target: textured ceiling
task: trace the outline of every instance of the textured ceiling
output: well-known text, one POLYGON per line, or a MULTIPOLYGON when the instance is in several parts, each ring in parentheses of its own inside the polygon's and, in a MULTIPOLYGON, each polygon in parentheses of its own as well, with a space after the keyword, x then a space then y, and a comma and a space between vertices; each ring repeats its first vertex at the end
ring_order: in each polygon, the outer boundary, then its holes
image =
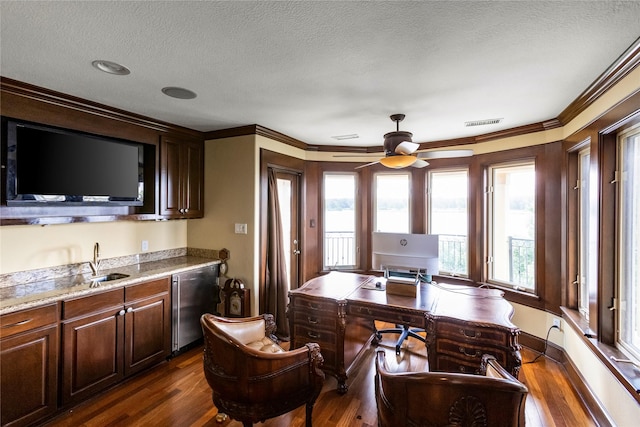
POLYGON ((381 146, 383 134, 396 128, 387 116, 396 112, 408 115, 399 129, 413 132, 417 143, 483 134, 555 118, 640 37, 640 1, 445 1, 401 2, 175 1, 0 1, 0 75, 205 132, 256 123, 307 143, 364 146, 381 146), (96 58, 122 63, 132 71, 129 76, 112 76, 91 67, 96 58), (162 86, 182 86, 199 94, 194 100, 173 99, 161 94, 162 86), (465 121, 503 117, 501 124, 470 128, 463 126, 465 121), (338 142, 332 136, 358 133, 359 139, 338 142))

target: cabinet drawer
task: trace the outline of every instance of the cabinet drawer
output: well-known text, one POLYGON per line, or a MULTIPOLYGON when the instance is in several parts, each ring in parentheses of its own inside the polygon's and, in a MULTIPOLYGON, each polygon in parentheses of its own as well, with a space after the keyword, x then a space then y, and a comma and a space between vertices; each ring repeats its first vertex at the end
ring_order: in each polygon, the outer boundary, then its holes
POLYGON ((169 292, 170 286, 169 288, 170 282, 169 277, 164 278, 139 284, 128 286, 125 289, 125 301, 128 303, 134 301, 169 292))
POLYGON ((114 290, 63 301, 62 306, 62 318, 65 320, 98 312, 112 307, 123 306, 124 304, 124 290, 122 288, 114 290))
POLYGON ((58 308, 57 304, 52 304, 46 306, 30 309, 20 311, 3 315, 0 319, 0 337, 7 337, 22 332, 51 324, 55 324, 58 320, 58 308))
POLYGON ((321 330, 300 325, 294 325, 294 331, 295 341, 299 346, 309 342, 314 342, 319 344, 322 352, 324 349, 331 350, 335 350, 337 336, 334 331, 321 330))
POLYGON ((396 324, 410 325, 415 327, 422 328, 426 328, 426 319, 424 314, 414 313, 398 310, 393 310, 392 307, 388 306, 381 309, 370 305, 355 303, 349 303, 347 310, 347 314, 359 317, 364 317, 396 324))
POLYGON ((460 342, 456 342, 445 339, 438 338, 436 341, 436 351, 438 355, 447 355, 455 357, 457 359, 466 361, 472 363, 476 363, 479 365, 484 354, 492 354, 502 366, 505 366, 506 358, 506 351, 502 349, 488 346, 481 346, 460 342))
POLYGON ((454 340, 468 343, 487 344, 499 346, 508 346, 510 334, 505 330, 477 326, 463 325, 457 323, 437 320, 436 323, 436 335, 440 337, 448 337, 454 340))
POLYGON ((335 315, 329 316, 307 311, 296 311, 294 314, 294 321, 296 325, 301 325, 306 326, 312 329, 322 328, 324 329, 335 330, 337 326, 337 316, 335 315))

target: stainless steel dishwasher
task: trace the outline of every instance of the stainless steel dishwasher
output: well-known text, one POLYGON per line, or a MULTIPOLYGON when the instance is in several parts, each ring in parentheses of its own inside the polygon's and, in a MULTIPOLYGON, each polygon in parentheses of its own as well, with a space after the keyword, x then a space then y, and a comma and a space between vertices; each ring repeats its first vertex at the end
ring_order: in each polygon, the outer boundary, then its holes
POLYGON ((199 318, 205 313, 219 314, 216 307, 220 301, 218 278, 218 263, 210 266, 172 275, 172 352, 176 352, 200 340, 203 336, 199 318))

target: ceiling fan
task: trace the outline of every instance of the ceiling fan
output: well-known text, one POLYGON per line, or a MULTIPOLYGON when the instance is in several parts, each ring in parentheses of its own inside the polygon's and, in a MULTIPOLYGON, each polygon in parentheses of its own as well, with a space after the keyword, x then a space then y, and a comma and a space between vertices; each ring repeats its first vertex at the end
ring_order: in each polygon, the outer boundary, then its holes
MULTIPOLYGON (((405 118, 405 114, 393 114, 389 118, 396 123, 396 130, 385 134, 384 139, 383 148, 385 156, 375 161, 356 167, 358 169, 370 166, 379 163, 386 167, 396 169, 410 167, 423 168, 430 164, 424 158, 440 158, 467 157, 473 155, 473 150, 445 150, 422 152, 417 152, 420 144, 412 142, 413 133, 399 130, 399 123, 405 118)), ((336 155, 333 157, 363 157, 363 155, 336 155)))

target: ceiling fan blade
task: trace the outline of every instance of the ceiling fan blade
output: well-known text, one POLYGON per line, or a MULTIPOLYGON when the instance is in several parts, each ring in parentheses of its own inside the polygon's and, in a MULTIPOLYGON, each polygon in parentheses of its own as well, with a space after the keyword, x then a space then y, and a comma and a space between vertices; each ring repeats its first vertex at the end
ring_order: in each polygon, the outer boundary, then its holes
POLYGON ((354 169, 359 169, 370 166, 375 164, 380 163, 379 159, 378 161, 367 163, 366 164, 355 167, 354 169))
POLYGON ((419 148, 419 144, 408 141, 403 141, 397 145, 394 151, 398 154, 409 155, 413 153, 419 148))
POLYGON ((468 150, 462 149, 460 150, 438 150, 418 153, 417 156, 420 159, 431 159, 448 158, 469 157, 473 155, 473 150, 468 150))
POLYGON ((429 165, 430 164, 426 161, 421 159, 417 159, 411 166, 417 168, 423 168, 429 165))

